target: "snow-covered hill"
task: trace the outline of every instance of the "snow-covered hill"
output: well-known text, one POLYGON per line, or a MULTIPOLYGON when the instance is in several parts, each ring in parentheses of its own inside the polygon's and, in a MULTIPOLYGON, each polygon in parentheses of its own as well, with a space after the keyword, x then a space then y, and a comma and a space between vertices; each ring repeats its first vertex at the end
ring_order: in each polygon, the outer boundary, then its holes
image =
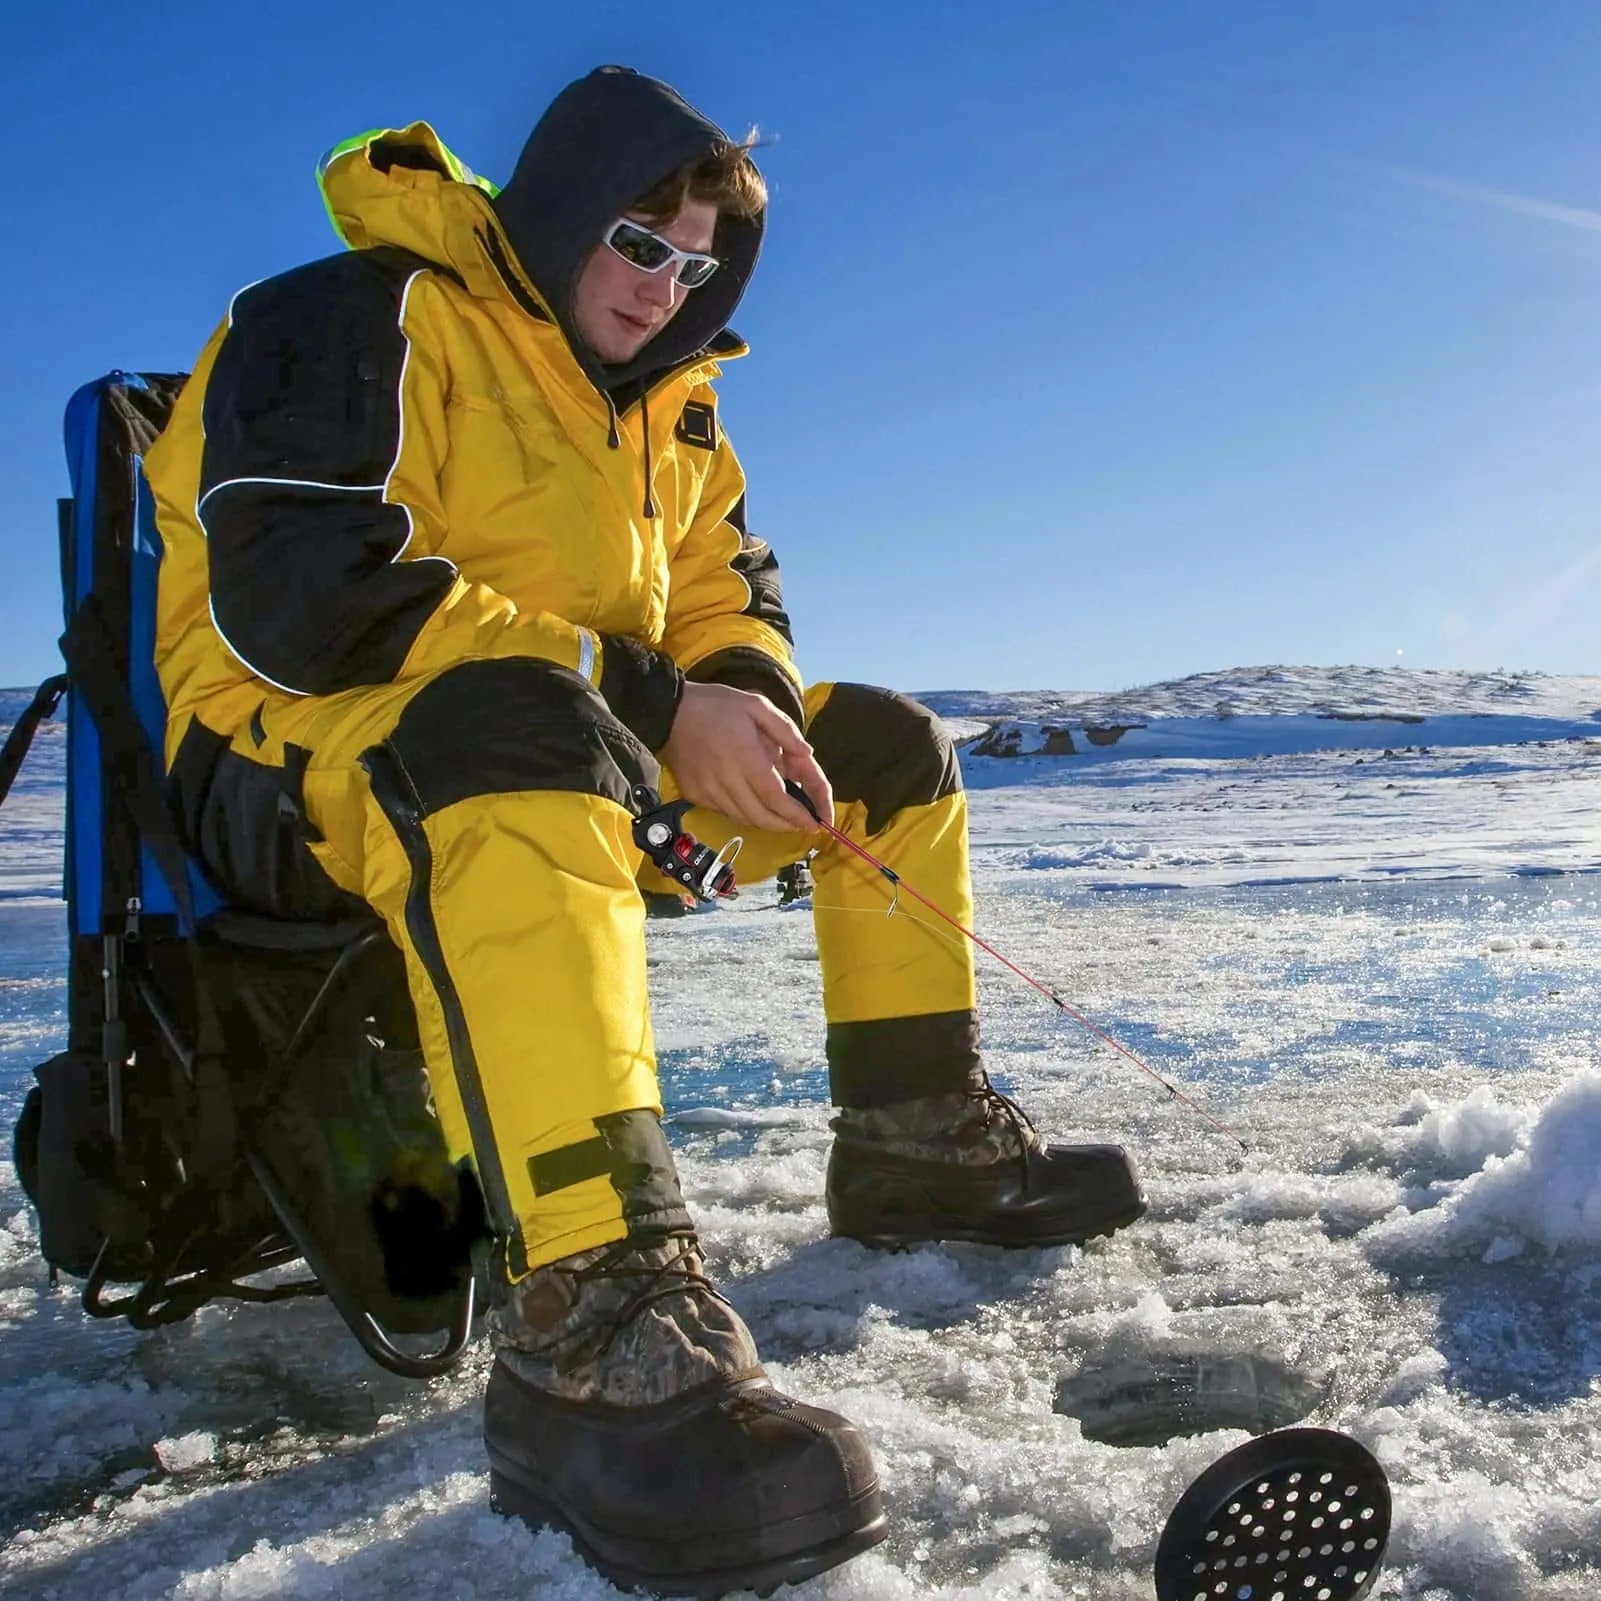
POLYGON ((1074 755, 1093 759, 1227 757, 1391 748, 1402 744, 1465 747, 1601 736, 1601 676, 1376 668, 1280 666, 1230 669, 1120 692, 934 692, 920 696, 978 756, 1074 755))
POLYGON ((1263 666, 1210 671, 1163 683, 1117 691, 935 691, 918 697, 943 716, 987 720, 1003 717, 1038 720, 1060 718, 1088 724, 1148 723, 1158 719, 1245 716, 1513 716, 1589 722, 1601 712, 1601 675, 1554 675, 1526 672, 1357 667, 1263 666))

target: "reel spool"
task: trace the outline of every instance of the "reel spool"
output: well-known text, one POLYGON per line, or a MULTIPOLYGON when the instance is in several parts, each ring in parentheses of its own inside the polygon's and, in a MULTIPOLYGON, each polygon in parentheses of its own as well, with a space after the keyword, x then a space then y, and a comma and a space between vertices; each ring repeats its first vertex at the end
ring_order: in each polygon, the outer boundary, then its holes
POLYGON ((1375 1583, 1390 1532, 1391 1500, 1387 1479, 1377 1460, 1356 1441, 1335 1431, 1295 1427, 1259 1436, 1221 1458, 1196 1479, 1178 1502, 1163 1531, 1154 1564, 1158 1601, 1354 1601, 1368 1594, 1375 1583))

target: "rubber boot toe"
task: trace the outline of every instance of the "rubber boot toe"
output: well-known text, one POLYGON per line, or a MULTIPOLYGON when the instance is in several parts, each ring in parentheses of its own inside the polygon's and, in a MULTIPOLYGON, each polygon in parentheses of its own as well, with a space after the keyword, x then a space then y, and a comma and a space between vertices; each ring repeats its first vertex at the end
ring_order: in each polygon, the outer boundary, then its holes
POLYGON ((943 1239, 1015 1247, 1037 1247, 1080 1243, 1130 1225, 1145 1213, 1147 1204, 1141 1182, 1128 1152, 1116 1145, 1027 1146, 1015 1158, 978 1165, 915 1158, 866 1142, 838 1139, 829 1158, 826 1197, 832 1233, 873 1246, 899 1246, 943 1239))
POLYGON ((740 1589, 762 1593, 828 1569, 879 1542, 887 1532, 878 1481, 865 1437, 846 1419, 782 1396, 761 1377, 713 1383, 646 1407, 569 1401, 524 1383, 504 1361, 495 1361, 485 1397, 485 1428, 494 1504, 503 1512, 567 1532, 583 1558, 617 1585, 672 1596, 719 1597, 740 1589))

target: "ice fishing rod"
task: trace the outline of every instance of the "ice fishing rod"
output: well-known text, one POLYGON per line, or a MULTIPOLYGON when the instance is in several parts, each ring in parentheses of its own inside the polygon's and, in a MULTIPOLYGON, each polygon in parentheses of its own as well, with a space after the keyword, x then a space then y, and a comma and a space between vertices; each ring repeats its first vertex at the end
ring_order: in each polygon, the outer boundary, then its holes
POLYGON ((1248 1153, 1249 1147, 1235 1130, 1205 1110, 1174 1083, 1060 997, 1053 989, 1036 979, 906 881, 891 867, 829 823, 824 822, 804 789, 792 780, 786 780, 786 792, 807 810, 819 828, 877 870, 894 888, 897 896, 905 892, 1031 986, 1080 1025, 1130 1061, 1165 1089, 1172 1099, 1177 1100, 1248 1153))

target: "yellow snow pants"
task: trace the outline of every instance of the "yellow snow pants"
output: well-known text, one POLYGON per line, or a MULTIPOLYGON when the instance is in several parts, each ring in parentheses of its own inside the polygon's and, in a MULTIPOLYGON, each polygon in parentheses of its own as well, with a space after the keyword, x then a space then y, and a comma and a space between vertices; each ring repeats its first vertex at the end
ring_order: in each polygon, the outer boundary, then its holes
MULTIPOLYGON (((364 903, 377 911, 403 955, 438 1114, 453 1158, 473 1164, 512 1282, 534 1267, 634 1232, 688 1224, 659 1120, 661 1112, 647 988, 641 854, 632 841, 633 787, 646 783, 671 798, 673 783, 582 676, 538 659, 472 660, 418 680, 311 698, 270 697, 238 731, 191 723, 172 767, 175 794, 195 849, 233 902, 270 915, 334 918, 364 903)), ((838 1105, 872 1106, 965 1085, 978 1062, 973 962, 966 942, 887 911, 891 890, 881 874, 828 840, 811 866, 831 1084, 838 1105)), ((972 921, 965 800, 954 752, 935 717, 901 695, 851 684, 822 684, 805 695, 806 733, 835 791, 837 823, 964 924, 972 921)), ((740 882, 755 882, 794 860, 819 838, 743 830, 740 882)), ((685 826, 715 847, 737 831, 726 818, 695 808, 685 826)))

